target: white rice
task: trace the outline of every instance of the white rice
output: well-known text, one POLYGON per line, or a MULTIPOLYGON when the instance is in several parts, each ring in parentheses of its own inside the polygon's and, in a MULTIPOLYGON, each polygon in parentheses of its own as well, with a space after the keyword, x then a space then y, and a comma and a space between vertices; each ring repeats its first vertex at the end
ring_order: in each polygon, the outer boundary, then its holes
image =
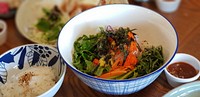
POLYGON ((56 77, 52 68, 50 67, 42 66, 39 66, 35 67, 31 67, 31 68, 24 71, 16 75, 14 75, 12 79, 9 80, 12 80, 6 83, 0 87, 0 90, 3 96, 4 97, 34 97, 39 95, 47 91, 52 87, 55 85, 56 81, 56 77))

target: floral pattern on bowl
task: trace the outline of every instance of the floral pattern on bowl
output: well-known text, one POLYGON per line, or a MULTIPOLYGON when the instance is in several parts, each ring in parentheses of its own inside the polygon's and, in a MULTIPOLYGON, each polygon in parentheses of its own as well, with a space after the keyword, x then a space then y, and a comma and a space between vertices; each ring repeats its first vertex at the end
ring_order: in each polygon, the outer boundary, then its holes
POLYGON ((61 60, 59 55, 57 51, 55 48, 51 48, 48 46, 43 45, 31 44, 32 45, 28 45, 17 47, 5 53, 1 56, 0 57, 0 82, 4 84, 6 83, 9 78, 9 76, 10 78, 13 72, 14 74, 13 70, 9 70, 12 69, 17 69, 16 72, 18 72, 23 69, 25 69, 32 66, 52 66, 55 70, 56 68, 57 75, 55 76, 62 76, 63 66, 66 66, 65 65, 62 60, 61 60), (54 65, 56 64, 63 64, 61 65, 54 65))

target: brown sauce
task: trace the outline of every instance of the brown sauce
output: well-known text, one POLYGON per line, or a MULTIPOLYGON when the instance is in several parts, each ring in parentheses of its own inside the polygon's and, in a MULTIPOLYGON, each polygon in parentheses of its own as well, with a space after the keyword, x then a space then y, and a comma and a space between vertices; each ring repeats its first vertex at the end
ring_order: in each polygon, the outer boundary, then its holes
POLYGON ((197 70, 191 65, 187 63, 183 62, 177 62, 172 64, 171 64, 167 67, 167 71, 171 74, 177 77, 182 78, 190 78, 195 76, 198 72, 198 70, 197 70))

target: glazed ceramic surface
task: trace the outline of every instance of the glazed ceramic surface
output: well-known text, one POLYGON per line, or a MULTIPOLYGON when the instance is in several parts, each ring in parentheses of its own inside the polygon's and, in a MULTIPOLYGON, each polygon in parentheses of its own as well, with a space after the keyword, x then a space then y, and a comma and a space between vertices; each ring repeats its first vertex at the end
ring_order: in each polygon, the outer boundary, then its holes
POLYGON ((77 76, 86 84, 92 88, 100 92, 108 94, 117 95, 121 95, 130 94, 142 90, 150 84, 158 77, 165 67, 171 60, 174 56, 177 50, 178 44, 178 39, 176 31, 168 20, 159 14, 151 10, 141 7, 132 5, 120 4, 114 4, 112 5, 106 5, 93 8, 86 11, 74 17, 68 22, 66 24, 60 33, 58 40, 58 48, 59 52, 64 60, 77 76), (105 27, 109 25, 114 28, 123 27, 128 27, 131 29, 138 29, 134 32, 138 35, 140 44, 144 40, 148 41, 148 44, 156 46, 161 45, 163 46, 164 64, 160 68, 153 72, 144 76, 132 79, 122 80, 109 80, 96 78, 81 72, 74 67, 72 63, 73 45, 75 40, 79 37, 83 35, 88 35, 95 34, 99 32, 99 27, 105 27))
POLYGON ((55 71, 55 75, 58 79, 58 80, 54 86, 51 89, 40 95, 40 97, 47 97, 54 96, 60 87, 63 81, 65 73, 66 73, 66 66, 60 56, 56 48, 47 45, 33 44, 29 44, 17 47, 16 47, 6 52, 0 56, 0 85, 2 85, 9 81, 13 76, 19 73, 32 67, 33 66, 45 66, 52 67, 55 71))

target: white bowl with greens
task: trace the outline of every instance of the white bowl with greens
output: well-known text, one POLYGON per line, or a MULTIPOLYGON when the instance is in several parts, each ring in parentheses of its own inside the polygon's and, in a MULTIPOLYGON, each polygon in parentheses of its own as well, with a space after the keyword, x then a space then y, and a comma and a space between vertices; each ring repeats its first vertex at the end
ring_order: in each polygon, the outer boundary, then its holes
POLYGON ((57 0, 27 0, 23 2, 18 9, 16 15, 16 25, 20 33, 26 38, 31 41, 35 43, 46 44, 52 45, 56 45, 58 36, 60 31, 65 23, 69 20, 69 16, 68 13, 64 13, 59 9, 58 8, 59 6, 57 0), (36 9, 38 10, 35 10, 36 9), (36 11, 33 11, 34 10, 36 11))
POLYGON ((61 56, 68 65, 77 76, 86 84, 90 87, 100 92, 108 94, 117 95, 124 95, 134 93, 141 90, 146 87, 154 81, 160 74, 166 66, 172 59, 177 51, 178 43, 178 39, 176 31, 168 20, 154 11, 141 7, 137 6, 122 4, 115 4, 113 5, 106 5, 93 8, 83 12, 69 20, 60 32, 58 40, 58 49, 61 56), (150 48, 150 52, 146 52, 145 48, 150 48), (129 55, 133 56, 128 62, 127 59, 129 59, 129 55), (117 62, 118 58, 120 59, 120 62, 117 62), (117 65, 114 64, 116 61, 117 65), (129 65, 124 65, 127 63, 129 65), (133 49, 129 49, 133 47, 133 49), (118 72, 111 72, 116 71, 118 72))

